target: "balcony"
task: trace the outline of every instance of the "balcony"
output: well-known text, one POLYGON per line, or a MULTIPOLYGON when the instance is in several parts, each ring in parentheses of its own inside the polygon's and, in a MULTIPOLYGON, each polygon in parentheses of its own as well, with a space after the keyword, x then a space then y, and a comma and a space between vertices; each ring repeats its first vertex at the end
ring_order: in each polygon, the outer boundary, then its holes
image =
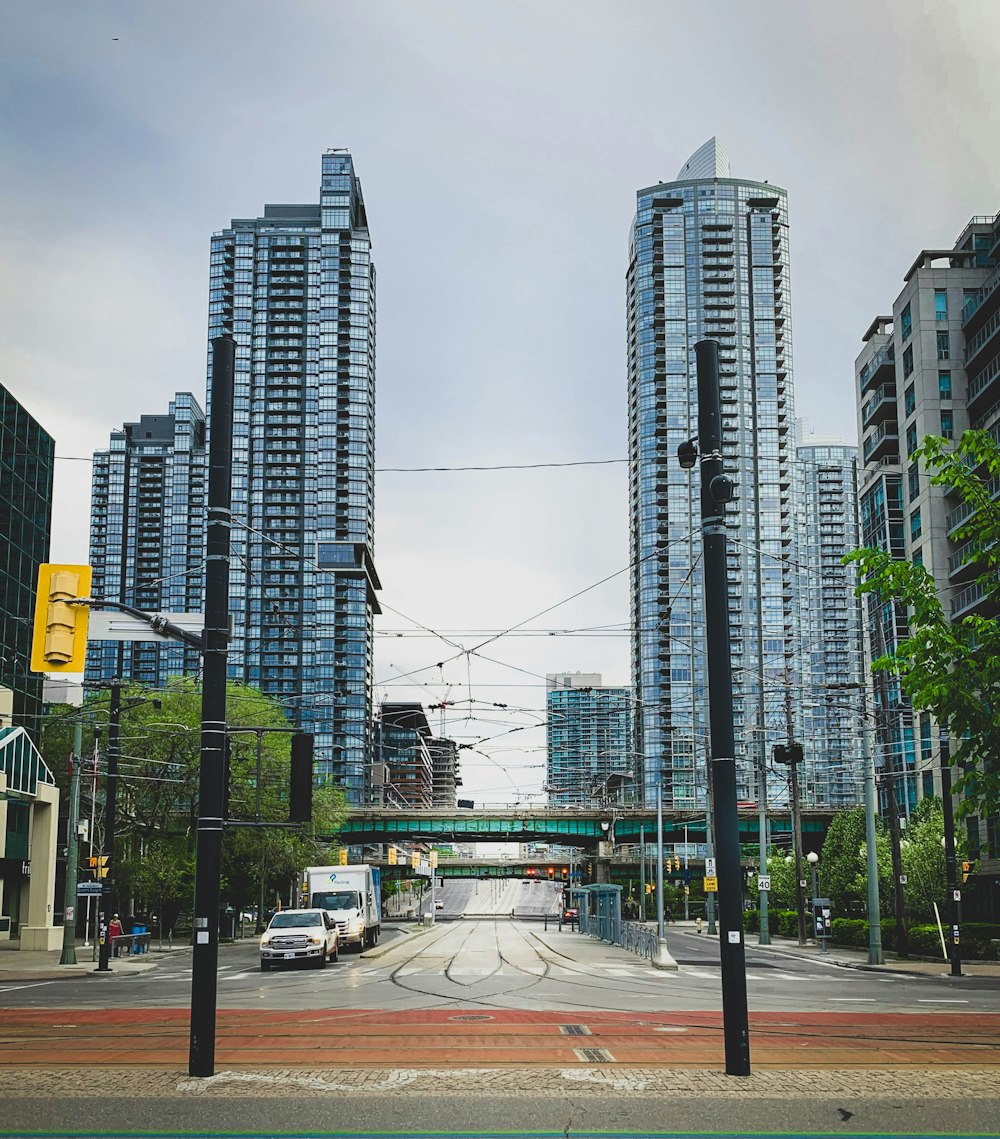
POLYGON ((1000 387, 996 383, 1000 375, 1000 356, 992 360, 982 372, 970 379, 967 399, 970 416, 974 414, 974 404, 985 406, 987 396, 994 397, 1000 392, 1000 387))
POLYGON ((954 579, 969 575, 976 570, 975 556, 986 548, 986 544, 980 540, 971 540, 964 544, 950 556, 948 561, 949 577, 954 579))
POLYGON ((964 305, 962 315, 962 324, 964 329, 974 315, 979 312, 983 305, 994 293, 1000 283, 1000 265, 990 275, 975 294, 967 299, 964 305))
POLYGON ((980 583, 974 583, 963 590, 951 600, 951 619, 954 621, 978 611, 981 616, 997 610, 997 602, 989 600, 989 592, 986 586, 980 583))
POLYGON ((890 342, 880 348, 862 370, 859 377, 860 390, 862 394, 870 388, 874 387, 876 380, 887 381, 895 379, 895 364, 894 345, 890 342))
POLYGON ((890 454, 898 454, 898 446, 899 442, 898 429, 895 423, 882 423, 864 442, 864 459, 866 463, 873 460, 880 459, 890 454))
MULTIPOLYGON (((946 515, 946 529, 950 537, 954 531, 965 523, 977 510, 976 505, 963 502, 946 515)), ((992 499, 1000 498, 1000 478, 995 478, 986 484, 985 489, 992 499)))
POLYGON ((862 425, 866 429, 870 424, 883 421, 891 416, 895 417, 897 396, 895 384, 884 384, 878 388, 862 409, 862 425))

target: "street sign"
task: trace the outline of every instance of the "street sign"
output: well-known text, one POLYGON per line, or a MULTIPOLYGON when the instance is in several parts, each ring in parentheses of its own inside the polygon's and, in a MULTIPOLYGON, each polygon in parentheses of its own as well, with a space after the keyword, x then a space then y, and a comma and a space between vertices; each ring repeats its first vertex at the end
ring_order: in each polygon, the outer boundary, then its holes
POLYGON ((955 889, 952 894, 953 901, 957 902, 961 901, 961 890, 955 889))
MULTIPOLYGON (((153 630, 148 622, 129 614, 97 610, 91 610, 88 639, 108 641, 153 641, 178 643, 175 638, 165 636, 153 630)), ((161 613, 155 615, 165 618, 173 624, 192 633, 201 635, 205 623, 204 614, 192 613, 161 613)))
POLYGON ((902 886, 907 884, 907 877, 904 873, 899 876, 899 882, 902 886))
POLYGON ((771 887, 771 877, 768 875, 758 875, 758 891, 763 892, 769 891, 771 887))
POLYGON ((714 877, 716 874, 716 859, 713 857, 705 857, 705 868, 704 872, 707 877, 714 877))
POLYGON ((77 896, 83 897, 90 896, 100 896, 103 891, 103 883, 98 881, 85 881, 77 883, 77 896))
POLYGON ((718 892, 718 877, 714 876, 705 876, 703 882, 703 889, 705 893, 718 892))

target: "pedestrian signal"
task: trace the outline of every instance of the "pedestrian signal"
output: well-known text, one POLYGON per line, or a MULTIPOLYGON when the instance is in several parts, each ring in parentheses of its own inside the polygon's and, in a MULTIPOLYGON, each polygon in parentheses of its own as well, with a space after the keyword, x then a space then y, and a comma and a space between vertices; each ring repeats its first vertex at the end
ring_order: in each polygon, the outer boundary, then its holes
POLYGON ((30 669, 34 672, 83 672, 85 665, 89 605, 78 602, 89 597, 91 585, 91 567, 87 565, 46 564, 39 565, 35 603, 30 669))
POLYGON ((962 879, 963 883, 967 881, 971 868, 970 862, 966 860, 962 862, 962 879))

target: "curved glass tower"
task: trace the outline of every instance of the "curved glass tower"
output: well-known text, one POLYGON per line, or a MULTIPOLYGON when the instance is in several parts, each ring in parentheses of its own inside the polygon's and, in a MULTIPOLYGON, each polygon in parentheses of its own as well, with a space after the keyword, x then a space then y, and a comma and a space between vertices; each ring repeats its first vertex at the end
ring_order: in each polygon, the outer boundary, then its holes
POLYGON ((786 193, 771 183, 731 178, 728 157, 713 138, 684 163, 677 180, 640 189, 630 237, 627 288, 633 675, 636 694, 636 749, 643 759, 643 791, 647 804, 655 801, 657 785, 662 785, 666 805, 682 808, 704 804, 708 716, 698 473, 678 467, 677 445, 697 435, 697 396, 694 345, 703 338, 719 341, 725 464, 738 489, 729 511, 729 591, 739 798, 757 799, 754 769, 775 741, 787 739, 785 690, 794 682, 796 633, 792 512, 794 425, 786 193))

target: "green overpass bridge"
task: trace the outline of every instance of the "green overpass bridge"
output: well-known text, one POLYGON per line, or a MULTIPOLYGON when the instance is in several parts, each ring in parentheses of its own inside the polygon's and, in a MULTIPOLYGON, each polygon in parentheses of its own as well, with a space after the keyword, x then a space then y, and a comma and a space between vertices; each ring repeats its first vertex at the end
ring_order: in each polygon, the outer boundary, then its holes
MULTIPOLYGON (((437 844, 487 842, 533 842, 572 847, 596 856, 602 843, 613 841, 616 847, 639 843, 641 830, 646 844, 656 842, 656 809, 524 808, 407 810, 359 807, 351 809, 337 840, 346 845, 409 843, 437 844)), ((705 842, 705 816, 690 811, 664 810, 664 844, 671 846, 686 842, 697 844, 705 842)), ((819 850, 834 812, 830 810, 805 809, 801 810, 803 850, 819 850)), ((791 813, 785 809, 768 813, 771 840, 780 843, 784 835, 791 850, 791 813)), ((739 812, 740 844, 759 843, 759 819, 755 808, 739 812)))

